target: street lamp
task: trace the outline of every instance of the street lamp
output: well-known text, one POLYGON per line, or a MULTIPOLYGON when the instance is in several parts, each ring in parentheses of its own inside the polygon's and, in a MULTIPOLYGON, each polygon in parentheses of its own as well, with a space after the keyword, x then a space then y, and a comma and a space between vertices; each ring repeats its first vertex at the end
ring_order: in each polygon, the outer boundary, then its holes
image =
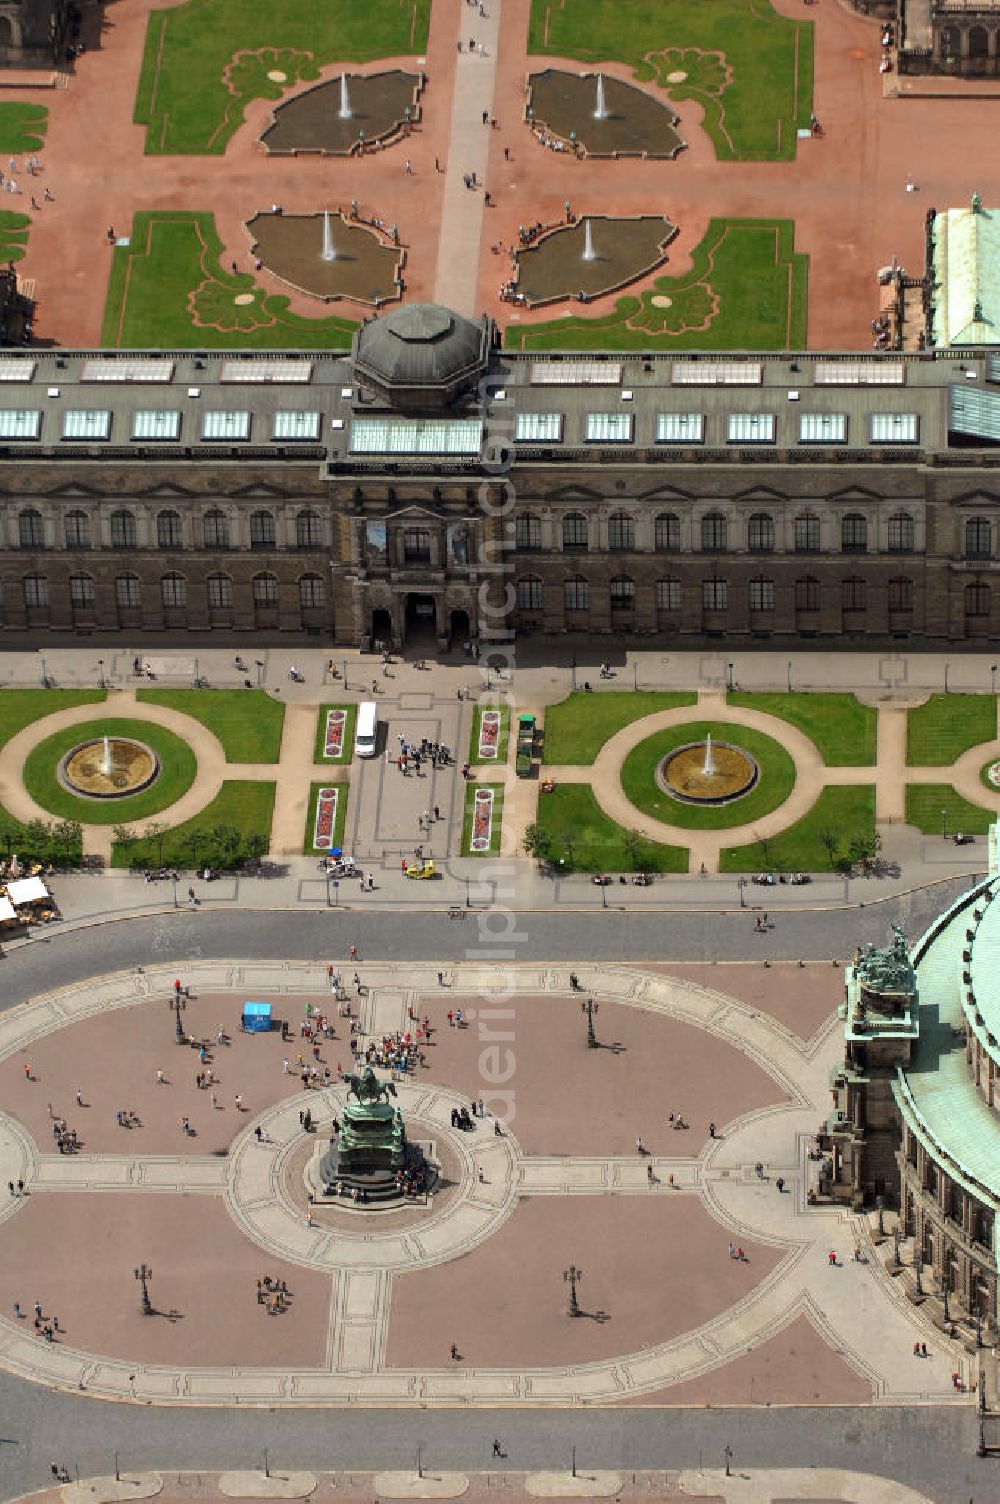
POLYGON ((913 1264, 915 1279, 915 1292, 918 1296, 923 1294, 921 1277, 923 1261, 919 1248, 914 1250, 913 1264))
POLYGON ((581 1010, 587 1017, 587 1047, 592 1049, 598 1047, 594 1029, 594 1016, 599 1010, 599 1004, 595 1003, 592 997, 588 997, 581 1005, 581 1010))
POLYGON ((172 883, 173 905, 176 910, 178 906, 177 889, 178 875, 176 871, 172 871, 171 874, 172 883))
POLYGON ((996 694, 996 677, 998 669, 998 665, 994 663, 990 665, 991 681, 991 694, 996 694))
POLYGON ((608 907, 606 887, 605 882, 601 882, 600 887, 602 902, 602 907, 607 910, 608 907))
POLYGON ((728 692, 732 692, 734 682, 733 678, 734 662, 728 661, 726 667, 726 688, 728 692))
POLYGON ((332 906, 330 896, 330 891, 331 875, 329 869, 325 869, 326 891, 326 904, 328 908, 332 906))
POLYGON ((148 1316, 154 1314, 148 1291, 148 1282, 152 1276, 152 1270, 144 1262, 134 1270, 134 1276, 141 1286, 141 1315, 148 1316))
POLYGON ((945 808, 941 808, 940 812, 942 821, 942 839, 947 839, 947 811, 945 808))
POLYGON ((792 676, 793 664, 791 660, 789 660, 787 666, 787 674, 786 678, 787 682, 787 690, 790 694, 792 691, 792 676))
POLYGON ((254 661, 257 672, 257 687, 262 687, 263 677, 264 661, 259 659, 254 661))
POLYGON ((733 1450, 728 1444, 724 1446, 725 1474, 726 1478, 731 1476, 731 1462, 733 1455, 733 1450))
POLYGON ((944 681, 943 690, 945 694, 949 693, 949 676, 950 664, 945 663, 944 668, 944 681))
POLYGON ((572 1317, 578 1317, 580 1313, 576 1290, 583 1277, 582 1271, 572 1264, 564 1272, 563 1277, 570 1289, 569 1300, 567 1308, 567 1314, 572 1317))
POLYGON ((173 1010, 175 1014, 175 1041, 179 1044, 186 1044, 186 1035, 181 1022, 181 1012, 185 1009, 186 1005, 180 980, 174 980, 174 997, 168 1000, 168 1004, 173 1010))
POLYGON ((48 687, 48 680, 45 656, 43 650, 39 649, 40 681, 40 687, 44 689, 48 687))
POLYGON ((748 878, 741 876, 738 880, 739 896, 741 909, 746 908, 745 890, 748 884, 748 878))
POLYGON ((99 676, 99 687, 102 689, 106 688, 106 683, 104 673, 104 658, 98 658, 99 676))

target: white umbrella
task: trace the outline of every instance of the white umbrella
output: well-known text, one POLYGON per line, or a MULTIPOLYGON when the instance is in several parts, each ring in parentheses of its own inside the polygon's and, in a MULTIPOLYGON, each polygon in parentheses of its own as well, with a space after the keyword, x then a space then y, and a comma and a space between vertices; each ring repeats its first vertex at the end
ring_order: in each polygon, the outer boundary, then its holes
POLYGON ((12 876, 17 877, 21 871, 21 866, 15 852, 12 856, 9 871, 12 876))

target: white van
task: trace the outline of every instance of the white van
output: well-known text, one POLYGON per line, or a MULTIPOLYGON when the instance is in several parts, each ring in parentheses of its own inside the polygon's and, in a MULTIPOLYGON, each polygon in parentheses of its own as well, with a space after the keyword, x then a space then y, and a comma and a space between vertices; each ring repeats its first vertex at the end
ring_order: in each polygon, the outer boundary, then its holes
POLYGON ((375 755, 378 729, 377 705, 373 702, 363 702, 358 709, 355 737, 355 749, 358 757, 371 757, 375 755))

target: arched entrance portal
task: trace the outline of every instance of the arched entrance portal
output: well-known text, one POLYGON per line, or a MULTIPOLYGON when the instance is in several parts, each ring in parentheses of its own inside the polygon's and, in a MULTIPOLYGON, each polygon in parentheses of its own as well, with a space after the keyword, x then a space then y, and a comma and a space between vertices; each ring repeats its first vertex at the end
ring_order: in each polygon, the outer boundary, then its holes
POLYGON ((450 635, 451 647, 461 650, 471 641, 471 627, 469 613, 463 609, 454 609, 450 614, 450 635))
POLYGON ((437 645, 437 604, 434 595, 413 593, 407 596, 405 612, 405 641, 408 647, 413 647, 424 651, 433 652, 437 645))
POLYGON ((382 644, 387 649, 393 642, 393 633, 391 615, 386 608, 377 608, 372 611, 371 622, 371 638, 373 650, 380 651, 378 644, 382 644))

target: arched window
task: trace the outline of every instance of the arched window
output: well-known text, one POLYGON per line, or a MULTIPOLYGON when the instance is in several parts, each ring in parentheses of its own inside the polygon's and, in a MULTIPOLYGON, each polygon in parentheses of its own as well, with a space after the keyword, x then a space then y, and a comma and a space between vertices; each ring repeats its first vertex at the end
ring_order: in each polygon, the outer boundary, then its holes
POLYGON ((961 38, 959 29, 955 27, 946 27, 941 30, 941 49, 944 56, 957 59, 961 51, 961 38))
POLYGON ((515 546, 518 551, 533 551, 541 548, 541 521, 537 515, 530 513, 519 513, 515 520, 515 546))
POLYGON ((226 573, 216 572, 208 575, 206 582, 207 602, 210 611, 225 611, 231 609, 233 600, 232 579, 226 573))
POLYGON ((252 583, 252 596, 254 605, 257 609, 268 610, 275 610, 278 605, 278 579, 271 574, 266 573, 253 576, 252 583))
POLYGON ((274 515, 267 511, 259 510, 251 513, 250 522, 250 541, 251 549, 267 549, 274 548, 276 536, 274 515))
POLYGON ((912 612, 914 591, 912 579, 905 577, 898 577, 888 580, 888 605, 890 612, 912 612))
POLYGON ((186 608, 187 594, 187 582, 184 575, 177 573, 169 573, 161 577, 160 587, 162 605, 166 610, 186 608))
POLYGON ((29 610, 48 608, 49 602, 48 581, 46 576, 39 574, 30 574, 23 577, 23 590, 25 607, 29 610))
POLYGON ((21 548, 36 550, 44 547, 44 527, 41 513, 37 509, 31 508, 20 510, 18 517, 19 543, 21 548))
POLYGON ((84 574, 70 575, 70 599, 73 610, 92 611, 94 606, 95 598, 94 580, 91 576, 84 574))
POLYGON ((635 526, 633 518, 627 513, 623 511, 617 511, 610 514, 608 522, 609 551, 634 551, 635 545, 635 526))
POLYGON ((635 602, 635 583, 630 577, 622 575, 611 578, 610 584, 610 605, 612 611, 629 609, 633 607, 635 602))
POLYGON ((965 604, 965 616, 970 617, 988 617, 991 613, 991 589, 985 582, 975 581, 967 585, 964 592, 965 604))
POLYGON ((115 577, 115 590, 116 604, 119 609, 136 610, 141 607, 141 583, 139 577, 133 574, 126 574, 115 577))
POLYGON ((992 527, 989 519, 985 517, 975 517, 967 520, 965 524, 965 557, 970 558, 992 558, 992 527))
POLYGON ((970 57, 987 57, 989 52, 989 38, 987 28, 980 26, 975 26, 969 29, 968 48, 970 57))
POLYGON ((659 551, 679 551, 681 546, 680 535, 680 519, 678 515, 673 513, 661 513, 655 519, 655 548, 659 551))
POLYGON ((174 550, 182 547, 182 531, 180 514, 173 510, 165 510, 158 513, 156 521, 157 535, 157 544, 159 549, 174 550))
POLYGON ((65 542, 68 549, 80 550, 90 548, 90 523, 88 515, 83 510, 75 509, 68 512, 65 517, 65 542))
POLYGON ((795 582, 795 608, 797 612, 817 612, 820 608, 820 584, 818 578, 809 576, 799 578, 795 582))
POLYGON ((868 529, 867 520, 863 514, 857 513, 851 513, 844 516, 841 523, 841 548, 844 553, 862 554, 867 552, 867 533, 868 529))
POLYGON ((819 552, 821 548, 821 526, 820 519, 816 514, 804 513, 796 516, 794 526, 795 542, 794 546, 797 553, 810 553, 819 552))
POLYGON ((313 510, 303 510, 296 515, 296 547, 303 549, 320 547, 322 543, 322 526, 319 514, 313 510))
POLYGON ((842 582, 842 607, 844 611, 851 612, 865 611, 867 605, 867 590, 866 581, 859 577, 849 577, 842 582))
POLYGON ((773 552, 775 545, 775 530, 773 517, 765 513, 758 513, 750 516, 748 523, 748 551, 753 552, 773 552))
POLYGON ((710 512, 703 517, 701 523, 701 549, 705 552, 722 552, 727 549, 728 535, 727 521, 723 514, 716 512, 710 512))
POLYGON ((580 612, 589 610, 589 582, 581 576, 568 577, 564 584, 564 604, 567 612, 580 612))
POLYGON ((323 608, 325 604, 325 582, 321 575, 313 573, 301 576, 298 582, 300 609, 305 610, 311 610, 323 608))
POLYGON ((672 576, 656 580, 656 604, 658 611, 677 612, 681 609, 681 580, 672 576))
POLYGON ((904 512, 899 512, 890 517, 888 525, 888 551, 895 553, 908 553, 913 551, 915 544, 915 528, 912 516, 904 512))
POLYGON ((726 611, 728 603, 728 587, 726 579, 714 578, 703 580, 702 586, 703 606, 704 611, 717 612, 726 611))
POLYGON ((562 522, 562 538, 564 551, 586 551, 588 547, 588 540, 589 534, 587 517, 582 513, 574 512, 565 515, 562 522))
POLYGON ((129 510, 119 509, 111 513, 110 524, 111 547, 115 549, 131 549, 136 547, 137 541, 137 533, 135 515, 129 510))
POLYGON ((516 590, 516 602, 518 609, 526 611, 539 611, 543 609, 543 583, 539 577, 528 576, 517 579, 516 590))
POLYGON ((772 612, 774 608, 774 580, 763 577, 750 580, 749 587, 749 608, 752 613, 772 612))
POLYGON ((228 549, 230 545, 230 532, 228 519, 223 511, 219 509, 211 509, 204 515, 203 524, 204 546, 210 549, 228 549))

